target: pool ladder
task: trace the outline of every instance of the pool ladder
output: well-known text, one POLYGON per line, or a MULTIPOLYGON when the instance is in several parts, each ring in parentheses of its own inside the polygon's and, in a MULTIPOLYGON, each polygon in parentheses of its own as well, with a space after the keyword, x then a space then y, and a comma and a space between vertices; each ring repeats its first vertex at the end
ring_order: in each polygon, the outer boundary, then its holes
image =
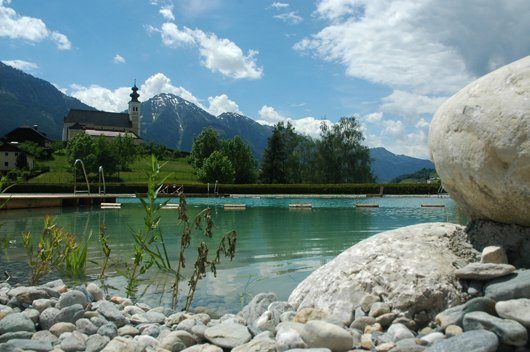
POLYGON ((104 173, 103 166, 99 166, 98 171, 98 194, 100 195, 102 195, 106 194, 106 186, 104 173), (103 188, 102 186, 103 184, 103 188))
POLYGON ((74 163, 74 194, 82 193, 86 193, 90 196, 90 187, 85 167, 83 161, 80 159, 76 159, 74 163), (82 169, 86 184, 87 188, 86 190, 78 190, 77 187, 77 167, 76 167, 78 163, 81 164, 82 169))

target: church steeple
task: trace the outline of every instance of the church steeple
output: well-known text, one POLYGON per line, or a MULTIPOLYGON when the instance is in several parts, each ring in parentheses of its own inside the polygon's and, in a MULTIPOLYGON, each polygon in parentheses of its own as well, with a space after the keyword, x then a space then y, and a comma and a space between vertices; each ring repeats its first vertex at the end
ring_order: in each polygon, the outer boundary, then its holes
POLYGON ((140 137, 140 112, 141 104, 138 99, 140 95, 137 93, 138 89, 136 85, 136 79, 132 88, 132 92, 130 95, 131 99, 128 104, 129 106, 128 111, 133 131, 135 132, 138 137, 140 137))

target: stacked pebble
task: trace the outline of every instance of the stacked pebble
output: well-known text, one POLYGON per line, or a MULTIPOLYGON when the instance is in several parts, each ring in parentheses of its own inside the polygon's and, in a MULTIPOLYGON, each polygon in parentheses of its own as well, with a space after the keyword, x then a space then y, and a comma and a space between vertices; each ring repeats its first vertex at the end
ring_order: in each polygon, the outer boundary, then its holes
POLYGON ((370 294, 363 297, 355 310, 353 323, 345 327, 339 318, 317 308, 302 308, 296 312, 287 302, 279 302, 273 293, 258 294, 238 315, 228 314, 214 320, 208 313, 175 312, 165 307, 152 308, 125 298, 115 297, 105 300, 100 289, 93 283, 68 290, 60 279, 37 287, 11 287, 8 283, 0 284, 0 351, 35 351, 74 352, 152 351, 219 352, 230 350, 237 352, 253 351, 262 352, 307 350, 342 352, 351 351, 406 352, 423 351, 427 352, 494 351, 529 351, 528 334, 530 327, 530 271, 518 270, 506 263, 506 257, 502 248, 487 248, 483 252, 481 263, 473 263, 456 271, 455 275, 467 281, 468 293, 474 297, 462 305, 450 308, 438 314, 435 321, 419 326, 418 321, 400 315, 378 297, 370 294))

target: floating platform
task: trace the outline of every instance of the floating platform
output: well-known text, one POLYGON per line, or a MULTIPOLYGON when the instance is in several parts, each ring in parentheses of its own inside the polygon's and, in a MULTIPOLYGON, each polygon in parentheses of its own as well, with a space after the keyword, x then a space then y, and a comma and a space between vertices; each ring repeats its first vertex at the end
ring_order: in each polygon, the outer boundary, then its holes
POLYGON ((180 204, 171 203, 164 205, 161 209, 167 210, 170 209, 168 210, 175 209, 179 209, 180 205, 178 205, 180 204))
POLYGON ((357 203, 356 202, 355 207, 362 208, 377 208, 381 205, 378 204, 366 203, 357 203))
POLYGON ((113 203, 101 202, 100 205, 101 209, 117 209, 121 208, 122 203, 113 203))
POLYGON ((446 206, 443 204, 432 204, 426 203, 428 204, 421 204, 421 207, 438 208, 442 208, 446 206))
POLYGON ((312 204, 310 203, 292 203, 288 205, 290 206, 288 207, 293 208, 312 208, 312 204))
POLYGON ((223 205, 225 210, 242 210, 246 209, 246 205, 244 204, 232 204, 228 203, 223 205))

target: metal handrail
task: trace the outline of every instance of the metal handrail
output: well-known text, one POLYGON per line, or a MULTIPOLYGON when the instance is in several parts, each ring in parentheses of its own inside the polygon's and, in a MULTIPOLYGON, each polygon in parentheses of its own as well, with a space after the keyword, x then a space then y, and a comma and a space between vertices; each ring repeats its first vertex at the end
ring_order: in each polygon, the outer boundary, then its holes
POLYGON ((83 161, 80 159, 76 159, 74 163, 74 194, 81 193, 88 193, 90 196, 90 187, 85 167, 83 161), (86 191, 78 191, 77 188, 77 170, 76 166, 79 162, 81 164, 86 183, 87 189, 86 191))
POLYGON ((104 194, 102 195, 106 194, 106 185, 104 173, 103 166, 99 166, 98 171, 98 193, 99 195, 104 194), (101 182, 103 182, 103 194, 101 191, 101 182))

